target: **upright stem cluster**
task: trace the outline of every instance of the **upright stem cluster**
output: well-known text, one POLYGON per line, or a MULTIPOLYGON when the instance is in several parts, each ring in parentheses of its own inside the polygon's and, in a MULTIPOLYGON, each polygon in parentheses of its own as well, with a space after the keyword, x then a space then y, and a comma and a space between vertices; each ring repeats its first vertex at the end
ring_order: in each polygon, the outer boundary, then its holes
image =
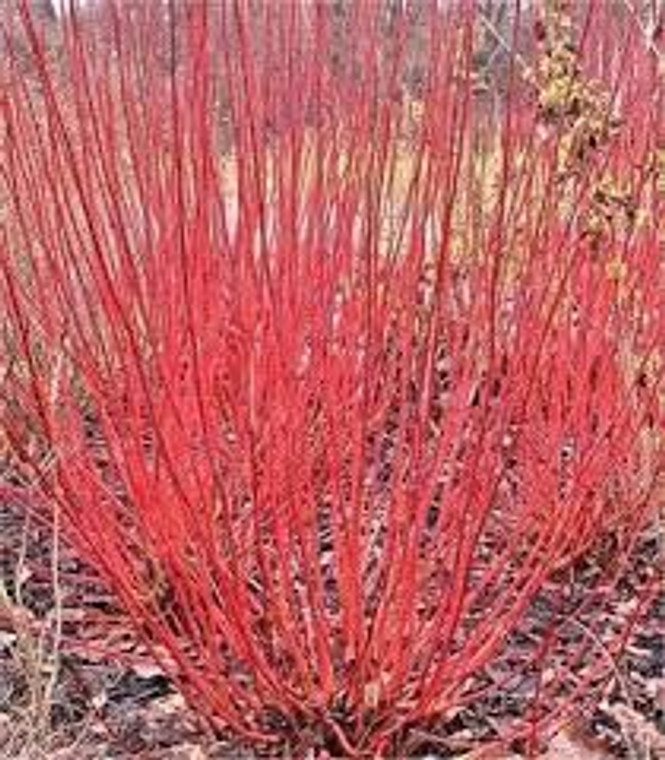
POLYGON ((41 509, 59 508, 63 533, 106 583, 157 657, 202 716, 257 740, 276 741, 290 727, 315 726, 330 747, 346 753, 377 753, 399 747, 411 727, 489 693, 487 673, 527 625, 530 644, 509 652, 524 700, 508 736, 526 736, 562 717, 607 667, 599 658, 582 668, 591 640, 565 634, 571 619, 610 596, 653 508, 664 464, 665 276, 655 221, 663 210, 655 171, 660 104, 652 51, 629 29, 616 50, 613 4, 593 3, 561 51, 546 35, 540 68, 525 81, 517 52, 510 52, 504 91, 477 85, 478 10, 470 4, 429 6, 419 14, 359 0, 346 6, 293 2, 99 3, 66 16, 47 40, 24 0, 17 0, 18 28, 2 27, 9 53, 2 65, 0 299, 3 333, 0 397, 3 432, 39 493, 41 509), (615 555, 573 600, 554 581, 609 540, 615 555), (630 225, 613 212, 592 235, 590 219, 630 197, 630 225), (532 611, 547 607, 535 635, 532 611))

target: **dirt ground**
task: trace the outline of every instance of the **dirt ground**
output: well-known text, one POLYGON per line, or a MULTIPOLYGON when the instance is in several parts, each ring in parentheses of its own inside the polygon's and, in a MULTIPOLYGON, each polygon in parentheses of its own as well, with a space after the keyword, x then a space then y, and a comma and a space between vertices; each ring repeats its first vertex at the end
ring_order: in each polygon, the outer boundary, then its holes
MULTIPOLYGON (((60 595, 55 600, 49 567, 51 538, 45 528, 27 522, 20 505, 7 501, 0 503, 0 574, 4 597, 0 599, 0 760, 188 760, 215 760, 222 758, 293 757, 328 758, 328 753, 313 741, 300 744, 286 742, 277 751, 245 746, 227 736, 216 736, 200 724, 163 673, 148 660, 130 630, 98 628, 82 621, 81 604, 100 611, 114 603, 92 585, 88 596, 71 607, 67 591, 67 576, 80 570, 78 559, 62 548, 59 565, 60 595), (109 661, 108 651, 117 652, 117 660, 109 661), (57 626, 54 609, 60 601, 57 626)), ((655 600, 630 642, 623 660, 615 664, 615 675, 607 685, 604 698, 588 716, 557 734, 540 760, 606 760, 613 758, 652 760, 665 756, 665 688, 663 642, 663 597, 655 600)), ((509 698, 463 710, 445 724, 423 733, 413 747, 416 758, 518 759, 519 754, 482 754, 478 748, 488 727, 501 722, 514 707, 509 698)), ((655 527, 646 534, 640 549, 639 563, 658 569, 661 564, 659 531, 655 527)), ((622 598, 609 613, 621 624, 622 598)))

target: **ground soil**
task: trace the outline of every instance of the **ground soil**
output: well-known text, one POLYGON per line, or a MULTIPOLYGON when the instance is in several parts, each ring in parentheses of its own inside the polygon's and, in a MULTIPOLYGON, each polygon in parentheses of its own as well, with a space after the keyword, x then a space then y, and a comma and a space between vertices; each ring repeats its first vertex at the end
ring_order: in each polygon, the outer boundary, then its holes
MULTIPOLYGON (((47 731, 30 739, 30 724, 35 721, 34 678, 47 680, 48 672, 37 673, 30 665, 30 648, 42 639, 48 646, 53 640, 53 593, 49 569, 51 540, 47 528, 28 522, 20 505, 7 500, 0 503, 0 576, 10 599, 16 601, 18 572, 21 603, 10 608, 0 602, 0 759, 93 760, 194 760, 270 756, 330 757, 326 751, 286 744, 277 752, 241 745, 231 737, 215 735, 199 723, 166 677, 145 657, 130 630, 116 629, 110 642, 108 631, 83 622, 81 611, 67 606, 67 575, 80 571, 78 560, 63 548, 60 565, 64 596, 58 675, 49 698, 47 731), (108 658, 109 649, 119 655, 113 661, 108 658)), ((607 760, 613 758, 652 760, 665 756, 665 679, 663 675, 663 598, 654 600, 633 635, 602 700, 587 715, 557 734, 540 756, 547 760, 607 760)), ((510 699, 466 709, 446 724, 428 728, 414 745, 414 756, 431 758, 518 758, 516 753, 478 755, 481 737, 512 710, 510 699)), ((660 567, 659 532, 653 527, 645 537, 640 550, 640 564, 660 567)), ((83 603, 99 610, 113 603, 93 586, 83 603)), ((622 598, 611 613, 621 624, 622 598)), ((37 670, 47 671, 48 658, 37 670)))

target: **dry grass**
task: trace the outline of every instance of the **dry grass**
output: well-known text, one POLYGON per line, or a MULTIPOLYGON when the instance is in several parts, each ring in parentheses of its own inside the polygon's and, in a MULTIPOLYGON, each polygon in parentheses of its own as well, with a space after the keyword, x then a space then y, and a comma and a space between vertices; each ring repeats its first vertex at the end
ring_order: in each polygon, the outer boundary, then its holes
MULTIPOLYGON (((62 593, 59 574, 59 527, 57 513, 54 514, 51 556, 51 582, 52 606, 43 619, 37 619, 24 600, 23 590, 30 573, 27 562, 29 523, 24 527, 21 550, 11 579, 0 578, 0 622, 12 662, 12 670, 16 676, 15 683, 22 686, 22 693, 13 701, 11 690, 6 699, 9 703, 9 709, 3 713, 0 725, 0 760, 36 760, 42 757, 57 757, 52 752, 61 739, 52 728, 52 711, 54 695, 60 672, 62 628, 62 593)), ((10 685, 8 689, 17 688, 10 685)))

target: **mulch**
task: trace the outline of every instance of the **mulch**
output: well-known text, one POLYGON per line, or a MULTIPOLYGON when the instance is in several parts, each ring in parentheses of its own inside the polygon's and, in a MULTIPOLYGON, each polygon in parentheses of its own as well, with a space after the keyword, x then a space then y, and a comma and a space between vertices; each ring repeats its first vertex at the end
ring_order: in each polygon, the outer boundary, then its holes
MULTIPOLYGON (((44 737, 45 754, 21 755, 20 719, 28 714, 30 686, 24 660, 17 656, 22 644, 21 631, 30 633, 34 643, 44 631, 47 643, 53 637, 53 594, 49 568, 52 537, 46 527, 28 521, 21 505, 9 499, 0 502, 0 579, 13 599, 16 595, 17 568, 20 582, 21 605, 10 613, 0 605, 0 758, 19 757, 70 760, 204 760, 208 759, 306 756, 328 758, 326 751, 285 743, 278 751, 243 745, 232 737, 215 735, 198 720, 164 674, 151 661, 129 629, 91 626, 77 607, 68 603, 67 578, 82 571, 78 558, 62 546, 60 566, 63 602, 59 674, 51 697, 49 737, 44 737), (110 661, 108 651, 118 654, 110 661), (13 746, 13 755, 5 754, 13 746)), ((603 699, 557 736, 541 757, 551 760, 606 760, 610 759, 651 760, 665 756, 665 664, 663 628, 665 597, 662 593, 648 607, 605 688, 603 699)), ((448 720, 414 733, 412 757, 435 759, 472 757, 476 748, 499 734, 500 727, 520 709, 519 694, 507 693, 467 706, 448 720)), ((650 568, 656 573, 662 565, 662 536, 657 525, 646 532, 636 554, 635 574, 650 568)), ((615 600, 601 611, 617 629, 624 626, 632 590, 630 575, 618 588, 615 600)), ((90 591, 82 603, 97 611, 112 608, 113 602, 91 581, 90 591)), ((493 752, 484 758, 519 757, 519 746, 510 755, 493 752)), ((500 663, 497 671, 486 676, 501 680, 500 663)))

